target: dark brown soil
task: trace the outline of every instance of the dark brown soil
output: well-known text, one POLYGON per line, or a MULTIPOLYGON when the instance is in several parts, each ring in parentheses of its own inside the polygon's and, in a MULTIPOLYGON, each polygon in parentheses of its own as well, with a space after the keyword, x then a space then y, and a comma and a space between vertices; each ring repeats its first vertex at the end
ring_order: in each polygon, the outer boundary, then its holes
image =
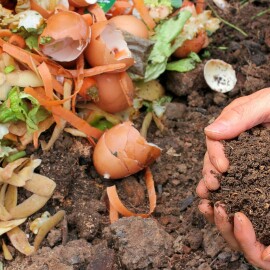
MULTIPOLYGON (((165 131, 161 132, 153 123, 150 128, 148 140, 163 148, 161 158, 151 166, 158 198, 156 210, 149 219, 133 218, 122 218, 114 224, 110 225, 106 203, 105 189, 110 182, 106 182, 95 172, 91 157, 92 149, 86 141, 77 139, 65 134, 59 140, 51 151, 44 153, 40 150, 34 152, 42 161, 39 172, 52 178, 58 185, 53 197, 40 212, 29 218, 22 228, 28 232, 31 241, 34 237, 28 230, 30 222, 47 210, 52 214, 60 209, 66 210, 66 221, 58 227, 51 231, 42 243, 42 247, 34 256, 24 257, 11 248, 15 258, 12 262, 4 262, 6 270, 26 269, 31 270, 119 270, 145 269, 206 270, 246 270, 254 268, 246 262, 242 255, 230 249, 214 226, 207 223, 197 209, 199 201, 195 192, 196 186, 201 178, 203 159, 206 148, 203 130, 221 111, 229 103, 236 98, 270 86, 270 61, 270 33, 269 28, 270 12, 251 20, 251 17, 270 8, 270 1, 247 1, 242 7, 239 0, 230 0, 231 9, 226 12, 220 10, 209 0, 219 15, 231 23, 236 25, 248 33, 247 38, 224 23, 218 32, 212 36, 213 41, 208 49, 212 58, 219 58, 233 65, 236 71, 238 81, 234 91, 222 94, 211 91, 204 82, 201 65, 190 73, 183 74, 169 71, 162 79, 168 95, 173 95, 173 102, 169 104, 164 120, 165 131)), ((115 181, 120 195, 127 207, 138 212, 147 212, 148 204, 142 171, 125 180, 115 181)), ((137 127, 141 126, 143 113, 135 122, 137 127)), ((253 157, 258 161, 261 157, 258 150, 253 157)), ((258 191, 258 198, 262 194, 258 191)))
POLYGON ((229 170, 225 173, 218 177, 221 185, 219 190, 211 193, 212 201, 215 202, 220 201, 226 205, 226 209, 229 215, 232 215, 236 212, 240 211, 246 214, 252 222, 258 239, 266 245, 270 245, 270 187, 269 183, 270 161, 269 150, 270 152, 270 130, 257 127, 247 132, 242 133, 238 138, 224 142, 225 153, 230 162, 229 170))

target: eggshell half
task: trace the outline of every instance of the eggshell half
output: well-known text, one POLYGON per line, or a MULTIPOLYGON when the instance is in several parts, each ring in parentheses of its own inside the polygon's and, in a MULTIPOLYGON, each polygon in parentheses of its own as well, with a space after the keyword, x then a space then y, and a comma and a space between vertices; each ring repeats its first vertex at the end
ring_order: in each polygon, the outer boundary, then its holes
POLYGON ((149 144, 140 134, 138 130, 134 128, 132 122, 125 122, 115 126, 104 133, 98 142, 94 150, 93 157, 94 166, 99 174, 110 179, 117 179, 126 177, 137 172, 150 165, 161 153, 161 149, 153 144, 149 144))
POLYGON ((134 60, 130 51, 128 48, 123 36, 120 30, 117 30, 115 26, 111 24, 107 21, 101 21, 96 23, 91 26, 92 33, 92 37, 90 42, 85 51, 85 57, 88 62, 91 66, 100 66, 108 64, 122 63, 126 63, 126 67, 122 70, 125 70, 134 64, 134 60))
POLYGON ((134 87, 132 81, 129 76, 125 71, 121 73, 108 73, 95 76, 94 78, 96 82, 98 90, 98 95, 99 99, 96 103, 101 109, 105 111, 110 113, 114 113, 122 111, 126 109, 132 105, 134 93, 134 87))
POLYGON ((65 62, 69 62, 74 60, 81 54, 88 44, 90 40, 90 29, 88 25, 81 15, 75 12, 69 11, 61 11, 51 16, 47 21, 47 25, 41 35, 39 39, 39 45, 42 52, 56 61, 65 62), (46 38, 51 38, 51 41, 44 44, 41 41, 46 38))
POLYGON ((128 170, 121 160, 115 156, 113 152, 107 147, 106 142, 105 135, 106 137, 106 131, 100 138, 95 148, 93 155, 94 166, 99 174, 106 178, 114 179, 121 178, 122 174, 129 174, 128 170), (108 162, 110 163, 108 167, 108 162))
POLYGON ((204 67, 204 77, 206 81, 206 82, 211 89, 218 92, 225 93, 231 91, 235 87, 237 80, 235 71, 231 65, 221 60, 217 59, 212 59, 208 61, 207 61, 204 67))
POLYGON ((139 37, 146 39, 150 38, 149 37, 149 33, 147 27, 143 22, 143 21, 139 19, 132 15, 123 15, 119 16, 116 16, 110 19, 109 22, 114 24, 116 27, 117 28, 122 30, 128 32, 133 35, 139 37))

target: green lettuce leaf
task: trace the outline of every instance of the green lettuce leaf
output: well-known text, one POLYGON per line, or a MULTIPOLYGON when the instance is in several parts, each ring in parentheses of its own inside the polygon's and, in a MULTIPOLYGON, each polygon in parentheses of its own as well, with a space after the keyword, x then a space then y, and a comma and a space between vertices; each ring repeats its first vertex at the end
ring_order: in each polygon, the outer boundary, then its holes
POLYGON ((8 95, 7 99, 0 107, 0 123, 6 123, 15 122, 20 120, 26 122, 27 128, 29 132, 33 132, 38 130, 38 123, 42 121, 48 117, 49 113, 42 107, 40 107, 39 102, 35 98, 28 94, 24 93, 20 91, 19 87, 15 86, 10 91, 8 95))
POLYGON ((180 8, 182 5, 182 0, 171 0, 171 5, 175 8, 180 8))
POLYGON ((172 7, 172 1, 170 0, 144 0, 144 4, 147 6, 154 7, 164 7, 162 6, 168 7, 172 7))
POLYGON ((17 152, 17 149, 9 147, 10 146, 4 146, 0 145, 0 159, 4 158, 2 157, 6 157, 8 156, 12 153, 13 153, 17 152))
MULTIPOLYGON (((175 46, 173 45, 173 41, 178 37, 184 26, 186 22, 191 16, 191 12, 184 10, 174 17, 164 21, 164 22, 157 26, 155 30, 156 32, 153 38, 155 42, 154 46, 148 59, 148 64, 146 70, 145 77, 145 81, 149 81, 158 78, 160 74, 161 74, 165 71, 168 59, 175 50, 175 46)), ((182 43, 187 39, 186 37, 182 39, 182 43)))
POLYGON ((187 72, 192 70, 196 67, 196 63, 202 62, 201 61, 201 60, 197 54, 193 52, 189 54, 188 58, 187 58, 172 62, 167 64, 166 69, 167 70, 181 72, 187 72))

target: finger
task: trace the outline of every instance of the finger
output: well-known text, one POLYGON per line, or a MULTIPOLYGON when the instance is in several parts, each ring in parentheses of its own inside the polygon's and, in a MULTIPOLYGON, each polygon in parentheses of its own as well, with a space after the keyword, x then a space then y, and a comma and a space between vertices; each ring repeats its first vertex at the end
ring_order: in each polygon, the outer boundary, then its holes
POLYGON ((269 106, 270 98, 270 88, 260 90, 258 94, 249 96, 249 98, 245 98, 245 102, 239 102, 239 105, 232 106, 228 109, 225 109, 218 118, 212 124, 205 128, 205 134, 209 137, 216 140, 228 139, 233 138, 237 136, 242 132, 251 128, 261 123, 265 122, 269 122, 270 118, 270 110, 269 106))
POLYGON ((216 203, 214 207, 214 217, 215 223, 218 229, 222 235, 223 237, 232 249, 237 250, 241 250, 239 245, 234 235, 233 225, 229 220, 228 216, 225 211, 223 207, 225 206, 219 203, 216 203))
POLYGON ((270 123, 268 122, 266 123, 263 124, 263 125, 266 129, 270 129, 270 123))
POLYGON ((264 245, 257 241, 256 238, 255 232, 251 223, 249 219, 242 213, 239 212, 235 214, 234 219, 234 234, 245 256, 250 263, 255 266, 258 267, 268 270, 270 269, 270 262, 265 261, 262 259, 262 255, 265 250, 265 249, 264 245))
POLYGON ((214 223, 214 211, 212 206, 211 205, 210 201, 205 199, 202 199, 199 204, 198 207, 199 210, 210 223, 214 223))
POLYGON ((207 150, 210 161, 219 172, 224 172, 228 170, 229 165, 229 161, 225 155, 224 151, 224 147, 222 143, 219 141, 213 140, 207 137, 206 136, 206 140, 207 150))
POLYGON ((266 248, 265 249, 262 254, 262 258, 265 262, 266 261, 270 262, 270 246, 269 246, 266 248))
POLYGON ((239 105, 241 105, 247 102, 249 102, 253 100, 257 99, 261 96, 268 95, 270 92, 270 88, 265 88, 251 94, 247 96, 243 96, 235 99, 228 105, 224 108, 221 114, 239 105))
POLYGON ((204 158, 203 175, 203 180, 205 184, 205 185, 208 189, 209 190, 215 190, 219 188, 220 186, 219 179, 218 181, 217 177, 219 174, 219 173, 216 169, 211 162, 209 158, 208 152, 207 151, 204 158))
POLYGON ((209 196, 209 191, 204 182, 203 180, 204 179, 200 180, 197 186, 196 191, 197 195, 202 199, 207 199, 209 196))
MULTIPOLYGON (((252 93, 251 95, 245 96, 240 97, 235 99, 222 110, 221 114, 222 114, 232 109, 232 108, 237 107, 237 106, 242 105, 250 101, 255 98, 252 93)), ((217 118, 218 119, 220 116, 217 118)))

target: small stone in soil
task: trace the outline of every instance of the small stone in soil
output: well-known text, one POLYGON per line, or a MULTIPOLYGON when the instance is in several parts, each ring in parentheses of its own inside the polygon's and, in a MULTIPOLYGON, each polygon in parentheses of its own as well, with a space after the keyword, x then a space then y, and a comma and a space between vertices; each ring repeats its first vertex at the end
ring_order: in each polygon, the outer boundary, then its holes
POLYGON ((180 202, 180 211, 184 211, 185 210, 192 204, 194 200, 194 196, 192 195, 190 195, 184 199, 180 202))

